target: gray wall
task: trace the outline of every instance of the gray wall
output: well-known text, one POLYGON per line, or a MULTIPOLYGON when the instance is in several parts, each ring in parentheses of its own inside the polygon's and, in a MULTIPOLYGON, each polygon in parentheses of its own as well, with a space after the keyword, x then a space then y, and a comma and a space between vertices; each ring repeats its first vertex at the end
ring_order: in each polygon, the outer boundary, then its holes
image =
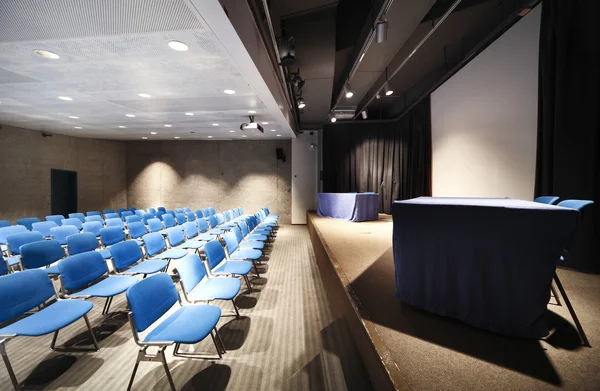
POLYGON ((50 213, 50 168, 76 171, 78 175, 78 199, 80 211, 97 210, 120 207, 127 204, 125 165, 125 143, 116 141, 100 140, 54 135, 50 137, 42 137, 42 133, 3 125, 0 131, 0 183, 2 187, 0 194, 0 220, 9 220, 15 224, 16 218, 33 216, 42 218, 50 213))
POLYGON ((268 206, 272 212, 281 214, 281 223, 291 223, 291 142, 287 140, 276 141, 144 141, 127 143, 127 194, 129 204, 141 208, 164 206, 168 209, 187 206, 194 208, 213 206, 218 210, 223 210, 238 206, 242 206, 246 212, 253 212, 264 206, 268 206), (286 163, 276 160, 275 148, 283 148, 287 158, 286 163))

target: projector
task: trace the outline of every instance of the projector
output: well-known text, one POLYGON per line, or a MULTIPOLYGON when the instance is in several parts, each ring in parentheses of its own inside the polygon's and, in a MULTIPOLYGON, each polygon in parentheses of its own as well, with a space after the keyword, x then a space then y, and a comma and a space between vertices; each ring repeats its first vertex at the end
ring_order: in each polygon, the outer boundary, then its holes
POLYGON ((260 131, 262 133, 264 133, 264 128, 259 124, 255 122, 254 123, 254 118, 253 116, 249 116, 250 122, 248 123, 242 123, 240 126, 240 130, 244 131, 247 130, 252 130, 256 129, 260 131))

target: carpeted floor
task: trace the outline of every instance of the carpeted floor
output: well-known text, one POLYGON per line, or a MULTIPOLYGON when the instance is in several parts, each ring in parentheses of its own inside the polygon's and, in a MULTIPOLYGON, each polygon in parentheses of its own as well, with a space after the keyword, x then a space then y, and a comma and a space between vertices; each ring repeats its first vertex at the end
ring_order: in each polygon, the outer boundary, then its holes
MULTIPOLYGON (((236 300, 242 315, 242 319, 222 318, 218 327, 228 353, 221 360, 214 362, 173 358, 169 349, 169 364, 177 389, 189 390, 369 390, 370 386, 365 370, 354 345, 346 323, 343 319, 333 320, 330 312, 305 226, 283 226, 279 232, 262 277, 256 280, 253 293, 241 293, 236 300)), ((37 338, 18 338, 8 343, 7 350, 17 376, 28 390, 126 390, 138 349, 133 341, 130 328, 123 314, 114 314, 107 319, 101 315, 103 301, 93 300, 94 306, 90 318, 100 344, 100 351, 91 353, 60 353, 49 351, 51 335, 37 338)), ((138 371, 133 390, 165 390, 169 387, 160 363, 142 362, 138 371)), ((84 323, 79 321, 59 333, 58 345, 65 343, 70 346, 87 338, 84 323)), ((11 384, 4 366, 0 364, 0 390, 12 390, 11 384)), ((193 348, 200 352, 215 352, 211 341, 204 341, 193 348)), ((125 302, 123 296, 113 301, 112 311, 125 310, 125 302)), ((231 311, 230 303, 223 303, 223 311, 231 311)))
POLYGON ((393 257, 391 245, 392 229, 391 217, 382 215, 383 219, 375 222, 353 223, 318 217, 314 213, 311 217, 326 243, 326 247, 346 278, 409 388, 415 390, 600 390, 600 276, 559 269, 558 273, 593 347, 580 347, 577 332, 566 307, 550 304, 548 314, 550 324, 554 331, 545 341, 510 338, 471 327, 465 324, 404 305, 394 297, 395 287, 393 257))

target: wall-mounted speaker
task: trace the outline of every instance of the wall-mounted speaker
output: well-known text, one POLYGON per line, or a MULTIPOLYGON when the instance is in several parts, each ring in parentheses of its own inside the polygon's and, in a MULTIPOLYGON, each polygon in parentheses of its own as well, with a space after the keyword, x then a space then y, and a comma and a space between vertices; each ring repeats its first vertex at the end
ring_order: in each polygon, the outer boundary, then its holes
POLYGON ((286 163, 286 157, 282 148, 276 148, 276 154, 277 160, 282 160, 282 162, 286 163))

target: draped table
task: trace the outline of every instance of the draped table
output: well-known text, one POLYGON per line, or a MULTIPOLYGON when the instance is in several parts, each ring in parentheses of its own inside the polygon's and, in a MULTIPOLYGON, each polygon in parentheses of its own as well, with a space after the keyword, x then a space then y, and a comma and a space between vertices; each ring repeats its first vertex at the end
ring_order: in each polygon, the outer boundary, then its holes
POLYGON ((397 298, 408 304, 441 315, 457 319, 472 325, 503 334, 533 338, 547 336, 548 330, 545 315, 550 297, 550 288, 557 261, 566 243, 577 227, 579 214, 577 210, 513 199, 444 198, 421 197, 397 202, 392 205, 393 227, 393 247, 397 298))
POLYGON ((318 193, 318 206, 317 215, 356 222, 374 220, 378 220, 378 194, 374 193, 318 193))

